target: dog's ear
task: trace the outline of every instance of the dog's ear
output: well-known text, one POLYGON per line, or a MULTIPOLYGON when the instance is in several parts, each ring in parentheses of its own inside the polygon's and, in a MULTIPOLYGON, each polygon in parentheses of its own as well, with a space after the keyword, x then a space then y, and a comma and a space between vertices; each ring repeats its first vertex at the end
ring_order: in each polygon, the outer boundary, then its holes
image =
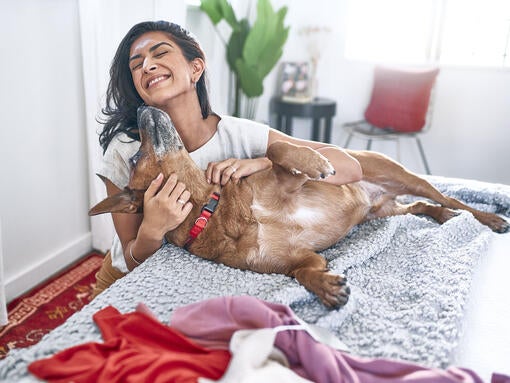
POLYGON ((87 215, 91 216, 110 212, 111 213, 142 213, 143 209, 143 191, 126 189, 121 192, 112 196, 106 198, 90 209, 87 215))

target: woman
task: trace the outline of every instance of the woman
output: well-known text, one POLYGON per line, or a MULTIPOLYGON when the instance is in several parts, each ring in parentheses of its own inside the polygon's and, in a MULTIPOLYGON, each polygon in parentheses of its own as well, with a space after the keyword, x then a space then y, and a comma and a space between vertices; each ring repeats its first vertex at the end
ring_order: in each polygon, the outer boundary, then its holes
MULTIPOLYGON (((338 147, 290 137, 263 124, 213 113, 209 103, 206 85, 205 56, 198 43, 189 33, 178 25, 163 21, 139 23, 132 28, 120 43, 110 69, 110 80, 107 93, 104 128, 100 135, 100 143, 104 151, 103 163, 98 173, 103 178, 109 196, 117 193, 129 183, 129 160, 136 152, 140 144, 136 122, 137 108, 144 103, 164 110, 171 118, 187 150, 198 166, 204 169, 208 182, 225 185, 230 180, 235 182, 241 178, 270 167, 270 161, 264 156, 268 146, 278 139, 314 148, 327 157, 336 169, 336 174, 323 181, 342 184, 358 181, 361 177, 361 169, 358 162, 338 147)), ((162 177, 158 176, 144 194, 144 215, 112 214, 116 233, 111 250, 107 255, 101 269, 96 275, 97 281, 95 295, 145 260, 161 247, 165 232, 175 229, 191 211, 190 194, 185 185, 171 175, 163 186, 162 177)))

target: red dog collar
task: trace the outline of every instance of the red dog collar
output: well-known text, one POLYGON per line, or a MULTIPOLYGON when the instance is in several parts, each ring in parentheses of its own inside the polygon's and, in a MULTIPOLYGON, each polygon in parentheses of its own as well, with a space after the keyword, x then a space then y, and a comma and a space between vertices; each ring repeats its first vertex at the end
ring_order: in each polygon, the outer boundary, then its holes
POLYGON ((195 224, 190 230, 187 241, 184 246, 186 250, 192 242, 203 230, 207 224, 209 219, 214 212, 218 204, 220 194, 213 191, 207 204, 203 206, 200 216, 195 220, 195 224))

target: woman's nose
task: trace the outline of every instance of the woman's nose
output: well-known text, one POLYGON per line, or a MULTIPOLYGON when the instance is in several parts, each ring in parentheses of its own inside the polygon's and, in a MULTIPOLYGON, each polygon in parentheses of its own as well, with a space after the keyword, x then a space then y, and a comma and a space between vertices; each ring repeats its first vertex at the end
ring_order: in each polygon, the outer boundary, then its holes
POLYGON ((150 72, 156 69, 157 69, 157 65, 149 60, 147 57, 144 61, 143 66, 144 71, 146 72, 150 72))

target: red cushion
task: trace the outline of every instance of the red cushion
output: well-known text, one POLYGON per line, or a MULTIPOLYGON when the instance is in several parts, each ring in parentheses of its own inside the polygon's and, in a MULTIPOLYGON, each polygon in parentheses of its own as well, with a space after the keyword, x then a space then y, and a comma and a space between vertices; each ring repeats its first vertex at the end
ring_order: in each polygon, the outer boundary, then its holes
POLYGON ((439 72, 439 68, 427 69, 403 69, 376 67, 374 74, 374 84, 370 102, 365 114, 365 119, 374 126, 382 128, 390 128, 396 131, 405 132, 413 132, 420 131, 424 126, 432 88, 439 72))

